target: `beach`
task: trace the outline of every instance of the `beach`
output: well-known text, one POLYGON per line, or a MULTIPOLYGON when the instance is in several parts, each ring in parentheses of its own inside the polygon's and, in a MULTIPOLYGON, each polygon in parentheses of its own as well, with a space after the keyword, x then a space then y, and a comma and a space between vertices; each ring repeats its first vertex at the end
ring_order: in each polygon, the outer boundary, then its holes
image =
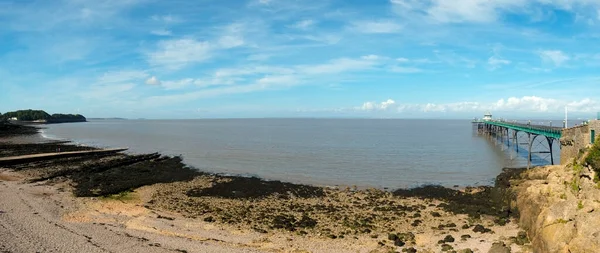
MULTIPOLYGON (((433 186, 404 190, 386 191, 382 189, 346 187, 326 187, 265 180, 258 178, 220 175, 197 171, 183 163, 180 157, 155 154, 130 155, 118 153, 52 159, 13 165, 0 166, 0 227, 7 232, 0 235, 0 251, 7 252, 53 251, 58 252, 344 252, 530 252, 527 237, 517 224, 518 218, 507 203, 502 187, 471 187, 456 189, 433 186)), ((63 152, 96 149, 64 143, 25 143, 18 141, 20 133, 11 136, 11 144, 1 144, 1 157, 54 152, 59 149, 63 152)))

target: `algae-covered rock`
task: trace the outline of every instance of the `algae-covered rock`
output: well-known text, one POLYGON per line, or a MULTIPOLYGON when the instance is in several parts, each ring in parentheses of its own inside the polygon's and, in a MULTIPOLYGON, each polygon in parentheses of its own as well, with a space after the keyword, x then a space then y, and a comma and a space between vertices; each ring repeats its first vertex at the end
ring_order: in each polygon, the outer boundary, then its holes
POLYGON ((494 242, 488 253, 511 253, 511 249, 508 247, 502 242, 496 242, 495 244, 494 242))

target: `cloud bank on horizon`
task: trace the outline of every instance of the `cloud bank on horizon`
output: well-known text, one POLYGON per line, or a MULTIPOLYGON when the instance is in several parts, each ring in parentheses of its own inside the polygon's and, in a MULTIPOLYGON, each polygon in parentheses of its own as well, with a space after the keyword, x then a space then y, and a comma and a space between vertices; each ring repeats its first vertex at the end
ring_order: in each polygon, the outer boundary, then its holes
POLYGON ((29 1, 10 0, 0 2, 0 77, 0 112, 26 108, 46 109, 51 112, 79 112, 89 117, 170 118, 242 117, 450 117, 477 117, 486 111, 499 112, 507 117, 553 117, 562 115, 565 107, 582 117, 593 117, 600 107, 600 1, 582 0, 368 0, 354 1, 332 0, 245 0, 235 1, 85 0, 29 1))

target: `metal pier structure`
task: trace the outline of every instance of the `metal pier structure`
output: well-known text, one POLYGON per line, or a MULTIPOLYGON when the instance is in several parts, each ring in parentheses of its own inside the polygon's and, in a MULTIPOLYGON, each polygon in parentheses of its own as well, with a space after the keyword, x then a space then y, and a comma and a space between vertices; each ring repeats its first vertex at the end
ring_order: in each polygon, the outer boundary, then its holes
POLYGON ((478 134, 483 135, 493 136, 499 139, 509 147, 511 144, 511 140, 516 149, 517 154, 519 151, 519 145, 526 145, 528 153, 528 168, 531 168, 532 155, 533 153, 544 154, 548 154, 550 158, 550 163, 554 165, 553 143, 561 139, 563 132, 561 127, 554 127, 550 126, 526 124, 499 120, 492 120, 490 114, 488 114, 481 120, 473 120, 474 127, 477 129, 478 134), (534 142, 539 138, 544 138, 548 145, 547 150, 536 151, 534 153, 532 149, 534 142), (518 133, 525 133, 527 137, 525 142, 519 142, 518 133))

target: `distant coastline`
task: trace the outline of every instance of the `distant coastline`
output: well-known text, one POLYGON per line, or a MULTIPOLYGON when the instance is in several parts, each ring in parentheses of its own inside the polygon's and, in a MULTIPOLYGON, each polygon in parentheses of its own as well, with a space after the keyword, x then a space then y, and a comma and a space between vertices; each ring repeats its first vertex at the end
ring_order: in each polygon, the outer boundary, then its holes
POLYGON ((29 109, 27 110, 21 110, 0 114, 0 121, 5 122, 10 122, 18 124, 46 124, 65 123, 86 122, 87 120, 83 115, 77 114, 59 114, 61 113, 51 115, 46 112, 42 110, 35 110, 29 109))
POLYGON ((88 118, 88 120, 127 120, 129 119, 123 118, 111 117, 113 118, 88 118))

